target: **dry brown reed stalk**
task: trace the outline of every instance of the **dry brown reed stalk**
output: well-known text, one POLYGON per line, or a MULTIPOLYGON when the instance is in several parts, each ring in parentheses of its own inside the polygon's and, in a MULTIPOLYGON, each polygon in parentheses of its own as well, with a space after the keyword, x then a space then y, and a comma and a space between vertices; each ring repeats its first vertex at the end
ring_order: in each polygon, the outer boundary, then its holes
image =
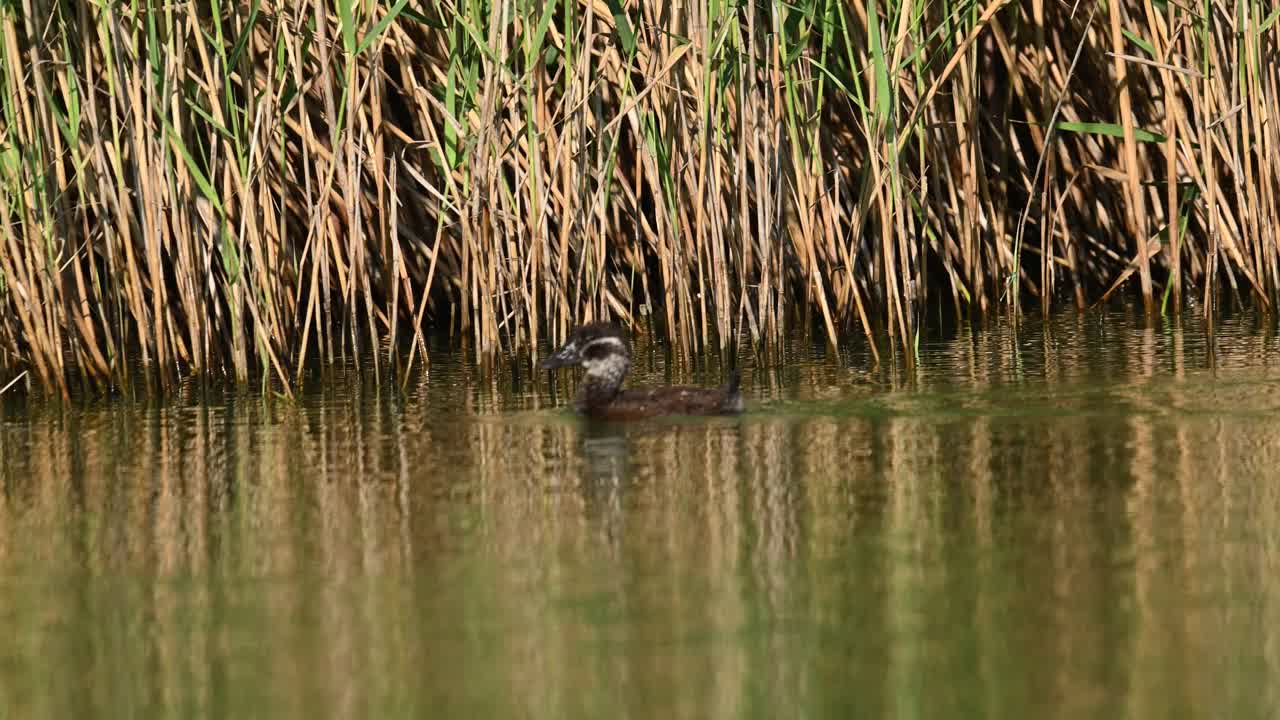
POLYGON ((680 351, 777 342, 793 329, 817 330, 835 344, 854 328, 911 359, 923 310, 949 296, 958 314, 1104 298, 1136 273, 1142 296, 1177 314, 1188 283, 1211 315, 1218 282, 1269 307, 1280 292, 1280 152, 1277 12, 1260 2, 1184 5, 1134 0, 1104 7, 1006 2, 719 3, 335 0, 108 5, 27 0, 0 6, 0 80, 4 89, 0 160, 6 203, 0 238, 0 383, 29 371, 30 385, 66 395, 78 384, 103 389, 131 381, 131 366, 164 389, 182 375, 208 373, 289 390, 311 362, 355 353, 403 369, 425 360, 427 332, 452 332, 480 358, 562 337, 575 323, 606 317, 653 326, 680 351))

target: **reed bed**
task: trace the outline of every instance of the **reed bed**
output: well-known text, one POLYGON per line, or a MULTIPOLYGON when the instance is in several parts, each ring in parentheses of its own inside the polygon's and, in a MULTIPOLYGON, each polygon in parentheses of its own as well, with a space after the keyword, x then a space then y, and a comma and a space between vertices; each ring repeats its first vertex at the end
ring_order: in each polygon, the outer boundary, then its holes
POLYGON ((0 3, 1 173, 5 202, 0 241, 0 386, 108 388, 143 377, 161 387, 204 374, 293 386, 309 362, 358 351, 403 370, 425 360, 425 333, 446 330, 465 340, 479 358, 559 338, 575 323, 604 316, 650 326, 684 352, 737 343, 770 344, 798 325, 815 328, 836 344, 852 330, 910 357, 923 312, 936 305, 964 315, 1101 300, 1124 284, 1154 312, 1212 311, 1214 299, 1231 290, 1270 309, 1280 297, 1278 10, 1263 2, 1123 2, 1104 4, 800 0, 796 3, 478 0, 114 3, 25 1, 0 3))

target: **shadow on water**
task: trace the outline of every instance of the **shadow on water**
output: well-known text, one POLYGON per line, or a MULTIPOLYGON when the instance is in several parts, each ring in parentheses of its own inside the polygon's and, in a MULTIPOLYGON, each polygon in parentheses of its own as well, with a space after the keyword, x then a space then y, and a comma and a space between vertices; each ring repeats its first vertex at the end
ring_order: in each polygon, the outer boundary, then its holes
MULTIPOLYGON (((229 394, 154 405, 117 401, 67 408, 4 406, 0 422, 0 621, 11 636, 0 648, 0 717, 215 715, 661 717, 897 716, 962 717, 1272 717, 1280 702, 1280 551, 1280 347, 1267 325, 1247 316, 1222 323, 1213 353, 1195 328, 1141 327, 1120 316, 1070 316, 926 337, 917 369, 871 368, 856 346, 837 355, 797 342, 767 368, 741 357, 750 412, 731 418, 678 418, 601 426, 564 410, 571 387, 535 376, 516 383, 484 376, 462 358, 437 353, 430 370, 399 395, 352 376, 289 403, 229 394)), ((633 383, 717 382, 715 366, 684 370, 641 348, 633 383)))

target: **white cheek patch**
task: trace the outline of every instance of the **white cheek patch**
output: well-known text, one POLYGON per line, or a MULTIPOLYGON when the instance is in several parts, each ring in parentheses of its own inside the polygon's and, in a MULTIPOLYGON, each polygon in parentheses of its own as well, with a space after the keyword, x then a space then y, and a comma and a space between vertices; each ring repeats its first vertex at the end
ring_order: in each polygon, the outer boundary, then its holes
POLYGON ((582 363, 588 375, 615 380, 620 380, 630 365, 625 357, 618 355, 609 355, 603 358, 585 358, 582 363))

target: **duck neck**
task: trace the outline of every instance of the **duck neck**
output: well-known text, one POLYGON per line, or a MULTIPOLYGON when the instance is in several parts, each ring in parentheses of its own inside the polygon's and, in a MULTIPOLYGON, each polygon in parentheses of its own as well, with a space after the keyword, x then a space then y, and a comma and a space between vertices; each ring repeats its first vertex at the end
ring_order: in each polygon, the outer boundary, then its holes
POLYGON ((614 355, 606 359, 594 362, 589 366, 577 393, 575 405, 579 411, 595 407, 599 407, 610 404, 619 393, 630 364, 629 359, 622 355, 614 355))

